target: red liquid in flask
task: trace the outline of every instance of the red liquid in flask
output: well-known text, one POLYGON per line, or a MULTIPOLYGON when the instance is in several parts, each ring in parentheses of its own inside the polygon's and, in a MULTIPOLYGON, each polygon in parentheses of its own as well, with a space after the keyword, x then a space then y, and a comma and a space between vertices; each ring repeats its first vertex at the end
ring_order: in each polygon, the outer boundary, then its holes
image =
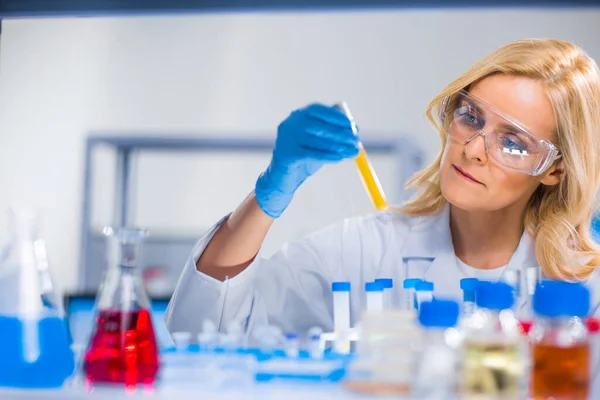
POLYGON ((155 381, 159 368, 159 360, 158 349, 149 310, 143 309, 138 311, 104 310, 100 311, 96 321, 97 325, 84 360, 84 370, 87 378, 90 382, 107 383, 122 383, 128 386, 138 384, 151 384, 155 381))

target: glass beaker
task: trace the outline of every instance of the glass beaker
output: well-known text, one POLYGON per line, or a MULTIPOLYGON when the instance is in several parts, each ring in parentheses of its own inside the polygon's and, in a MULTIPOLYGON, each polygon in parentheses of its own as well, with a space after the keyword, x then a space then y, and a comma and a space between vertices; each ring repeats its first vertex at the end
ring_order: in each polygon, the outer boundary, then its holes
POLYGON ((0 359, 0 386, 26 388, 52 388, 62 386, 65 380, 72 375, 75 367, 74 355, 70 347, 70 338, 60 298, 56 295, 50 276, 44 242, 39 235, 40 214, 35 210, 26 208, 11 208, 9 215, 9 222, 11 238, 0 262, 0 341, 3 347, 0 359))
POLYGON ((138 384, 152 384, 156 379, 159 369, 159 353, 151 317, 151 309, 150 302, 144 287, 141 274, 141 265, 144 240, 148 233, 144 230, 123 228, 115 232, 107 230, 107 248, 109 262, 104 280, 100 288, 96 303, 96 314, 95 326, 84 359, 83 367, 86 378, 90 383, 105 383, 124 384, 129 387, 138 384))

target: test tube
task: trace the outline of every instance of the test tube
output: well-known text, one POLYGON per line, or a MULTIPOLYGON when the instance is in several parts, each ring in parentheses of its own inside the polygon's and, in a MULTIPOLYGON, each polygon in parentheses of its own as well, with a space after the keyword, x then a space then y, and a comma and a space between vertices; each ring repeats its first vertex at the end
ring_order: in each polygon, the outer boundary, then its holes
POLYGON ((311 358, 316 359, 321 359, 323 356, 323 350, 324 350, 322 345, 321 336, 323 332, 320 327, 313 327, 308 330, 307 337, 307 349, 309 353, 311 358))
MULTIPOLYGON (((357 166, 364 185, 371 199, 377 210, 384 210, 388 208, 388 206, 383 189, 372 165, 369 160, 365 149, 361 141, 359 144, 359 155, 354 159, 357 166)), ((344 101, 334 106, 346 115, 351 122, 351 126, 354 134, 358 135, 358 131, 352 115, 348 106, 344 101)))
POLYGON ((299 341, 298 334, 294 332, 289 332, 285 334, 285 352, 286 356, 290 358, 294 358, 298 357, 299 353, 299 341))
POLYGON ((388 309, 392 308, 393 304, 393 279, 389 278, 378 278, 380 279, 375 279, 375 282, 379 282, 383 285, 384 289, 383 300, 383 308, 388 309))
POLYGON ((350 350, 350 342, 346 338, 350 329, 350 294, 351 286, 350 282, 332 282, 333 302, 334 332, 335 335, 334 350, 341 354, 347 354, 350 350))
POLYGON ((417 304, 417 308, 420 308, 420 306, 423 302, 432 301, 433 299, 433 295, 434 285, 432 282, 424 281, 420 281, 415 285, 417 304))
POLYGON ((521 272, 518 270, 506 270, 502 276, 502 281, 510 285, 513 289, 513 294, 515 301, 515 307, 517 307, 518 299, 520 298, 521 290, 521 272))
POLYGON ((384 287, 382 283, 376 281, 374 282, 368 282, 365 284, 367 312, 380 312, 383 310, 384 298, 384 287))
POLYGON ((477 278, 463 278, 460 282, 460 286, 463 291, 463 313, 465 316, 469 316, 473 314, 476 309, 476 291, 477 285, 479 281, 477 278))
POLYGON ((415 288, 417 283, 422 281, 422 279, 416 278, 408 278, 403 281, 403 301, 402 308, 405 310, 412 310, 417 308, 417 305, 415 293, 415 288))

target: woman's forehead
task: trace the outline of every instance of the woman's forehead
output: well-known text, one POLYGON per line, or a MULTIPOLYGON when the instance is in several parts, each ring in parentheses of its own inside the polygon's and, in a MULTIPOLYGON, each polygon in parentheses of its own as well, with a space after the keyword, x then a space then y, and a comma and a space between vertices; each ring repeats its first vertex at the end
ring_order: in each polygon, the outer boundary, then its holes
POLYGON ((502 75, 496 75, 484 79, 471 88, 470 93, 496 109, 506 116, 514 120, 528 129, 530 133, 541 139, 553 140, 555 125, 553 109, 544 89, 539 82, 527 78, 502 75))

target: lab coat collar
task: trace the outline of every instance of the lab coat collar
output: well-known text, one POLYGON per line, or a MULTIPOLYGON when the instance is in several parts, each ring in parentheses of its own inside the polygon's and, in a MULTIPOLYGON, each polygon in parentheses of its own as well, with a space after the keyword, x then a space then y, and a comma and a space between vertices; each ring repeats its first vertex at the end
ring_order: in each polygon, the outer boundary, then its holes
MULTIPOLYGON (((450 211, 450 207, 447 203, 443 210, 437 215, 430 217, 418 217, 413 220, 408 237, 405 242, 403 253, 406 258, 426 258, 433 259, 442 258, 447 259, 455 254, 451 236, 449 220, 450 211)), ((524 232, 517 248, 510 260, 507 269, 520 269, 538 265, 535 254, 535 247, 533 238, 526 232, 524 232)))

